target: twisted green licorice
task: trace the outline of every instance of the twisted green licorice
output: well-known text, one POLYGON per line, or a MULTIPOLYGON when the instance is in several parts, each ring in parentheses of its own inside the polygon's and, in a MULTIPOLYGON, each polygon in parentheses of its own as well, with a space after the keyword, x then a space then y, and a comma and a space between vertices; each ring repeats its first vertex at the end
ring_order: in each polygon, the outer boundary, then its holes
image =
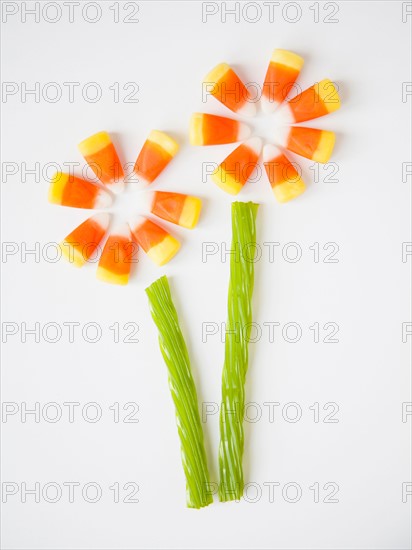
POLYGON ((234 202, 232 206, 232 244, 230 266, 230 277, 228 297, 228 320, 226 329, 225 356, 222 377, 222 400, 220 418, 219 473, 220 471, 219 497, 220 501, 239 500, 243 494, 244 484, 242 463, 244 447, 244 437, 243 422, 245 399, 245 380, 248 367, 248 348, 252 319, 252 297, 254 282, 254 258, 256 250, 256 232, 255 223, 258 205, 251 202, 246 203, 234 202))
POLYGON ((181 449, 182 461, 186 479, 186 486, 187 506, 191 508, 199 508, 209 505, 213 500, 210 484, 203 438, 203 434, 198 407, 197 395, 194 381, 192 376, 188 351, 179 324, 177 313, 173 303, 167 278, 163 276, 152 284, 146 290, 150 305, 152 317, 159 331, 159 344, 163 357, 168 369, 169 386, 175 406, 178 431, 181 442, 181 449))

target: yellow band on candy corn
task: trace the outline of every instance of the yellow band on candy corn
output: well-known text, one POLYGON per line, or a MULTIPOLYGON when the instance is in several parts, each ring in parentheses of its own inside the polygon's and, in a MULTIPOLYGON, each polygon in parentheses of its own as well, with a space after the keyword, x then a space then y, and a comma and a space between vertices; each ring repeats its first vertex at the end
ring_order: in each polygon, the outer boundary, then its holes
POLYGON ((61 204, 62 202, 64 189, 67 183, 69 176, 70 175, 59 172, 58 171, 53 177, 51 181, 49 189, 48 198, 49 202, 55 204, 61 204))
POLYGON ((323 163, 327 163, 330 158, 331 157, 335 142, 335 136, 334 132, 323 130, 316 150, 313 155, 312 160, 316 162, 323 163))
POLYGON ((152 130, 149 135, 148 140, 155 143, 163 149, 169 154, 174 157, 178 151, 180 145, 173 139, 165 133, 157 130, 152 130))
POLYGON ((194 113, 191 118, 190 125, 190 131, 189 138, 191 145, 203 145, 204 140, 203 137, 203 114, 199 113, 194 113))
POLYGON ((78 146, 80 151, 83 156, 90 156, 101 150, 107 146, 112 142, 108 133, 104 131, 97 133, 81 142, 78 146))
POLYGON ((332 81, 328 79, 325 79, 318 83, 314 85, 315 90, 320 99, 323 103, 329 113, 336 111, 340 108, 340 99, 336 87, 332 81))
POLYGON ((60 251, 61 249, 62 254, 69 262, 76 267, 82 267, 86 263, 86 259, 80 250, 79 250, 74 246, 72 244, 65 241, 62 241, 59 245, 60 251))
POLYGON ((222 80, 225 75, 230 69, 229 65, 225 63, 221 63, 214 68, 208 73, 204 79, 203 83, 217 83, 221 80, 222 80))
POLYGON ((202 201, 196 197, 188 196, 185 200, 179 219, 179 225, 188 229, 193 229, 197 224, 199 218, 202 205, 202 201))
POLYGON ((242 188, 242 184, 231 174, 227 173, 220 165, 213 173, 211 177, 212 181, 217 185, 223 190, 228 193, 234 195, 238 194, 242 188))
POLYGON ((127 285, 129 280, 129 273, 123 274, 117 274, 110 271, 98 265, 97 272, 97 278, 102 281, 113 284, 123 285, 127 285))
POLYGON ((304 59, 298 55, 292 52, 286 50, 280 49, 276 49, 273 53, 271 58, 271 62, 283 65, 291 68, 297 70, 295 71, 300 71, 304 63, 304 59))
POLYGON ((166 264, 178 251, 180 247, 180 243, 175 238, 168 234, 161 242, 150 249, 147 254, 151 260, 160 266, 166 264))
POLYGON ((275 196, 278 202, 284 203, 289 201, 297 197, 303 193, 306 188, 305 184, 300 177, 294 181, 286 181, 280 184, 274 185, 272 189, 275 196))

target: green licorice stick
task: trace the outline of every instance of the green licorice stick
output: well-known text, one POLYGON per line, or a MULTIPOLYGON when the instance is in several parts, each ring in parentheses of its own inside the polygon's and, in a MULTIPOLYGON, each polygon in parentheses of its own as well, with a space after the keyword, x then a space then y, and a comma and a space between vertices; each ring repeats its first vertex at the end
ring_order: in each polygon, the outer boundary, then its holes
POLYGON ((191 370, 188 352, 179 324, 177 313, 173 303, 167 277, 163 276, 152 284, 146 289, 150 305, 152 317, 158 329, 160 349, 168 369, 168 376, 169 386, 175 406, 178 431, 181 442, 181 449, 182 461, 186 479, 186 488, 187 506, 191 508, 202 508, 213 502, 203 438, 203 432, 200 419, 196 389, 191 370))
POLYGON ((248 348, 252 319, 252 298, 254 282, 254 257, 256 250, 256 230, 255 223, 258 205, 253 203, 233 202, 232 207, 232 242, 228 299, 228 317, 225 344, 225 356, 222 377, 222 399, 220 420, 219 475, 220 473, 219 494, 220 501, 239 500, 243 494, 244 484, 242 463, 244 447, 244 437, 243 422, 245 399, 245 382, 248 365, 248 348))

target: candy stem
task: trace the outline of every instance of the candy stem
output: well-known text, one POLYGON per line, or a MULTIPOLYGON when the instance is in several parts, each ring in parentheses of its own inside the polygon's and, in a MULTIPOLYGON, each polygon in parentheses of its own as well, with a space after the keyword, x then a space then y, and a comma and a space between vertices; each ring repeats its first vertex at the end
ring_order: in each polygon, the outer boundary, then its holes
POLYGON ((258 205, 251 202, 245 203, 235 201, 232 205, 232 251, 230 263, 230 277, 228 299, 228 318, 225 345, 225 357, 222 376, 222 403, 220 415, 220 429, 219 470, 220 474, 219 497, 221 501, 239 500, 243 494, 244 484, 242 463, 244 447, 244 437, 243 422, 245 399, 245 380, 248 367, 248 348, 252 319, 252 299, 254 280, 254 256, 256 245, 256 230, 255 223, 258 205))
POLYGON ((152 317, 159 331, 159 345, 168 370, 169 386, 175 406, 178 431, 181 442, 182 461, 187 483, 186 488, 187 506, 191 508, 200 508, 208 505, 213 502, 203 438, 203 434, 198 407, 197 395, 194 381, 192 376, 188 351, 179 324, 177 313, 173 303, 167 278, 163 276, 146 289, 150 305, 152 317))

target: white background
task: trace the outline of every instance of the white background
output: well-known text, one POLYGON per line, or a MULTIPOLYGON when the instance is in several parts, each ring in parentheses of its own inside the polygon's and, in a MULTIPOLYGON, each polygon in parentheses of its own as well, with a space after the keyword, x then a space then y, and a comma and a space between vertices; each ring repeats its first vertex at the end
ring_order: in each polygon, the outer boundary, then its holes
MULTIPOLYGON (((410 23, 403 23, 401 2, 341 2, 333 24, 322 21, 331 10, 319 4, 320 22, 314 23, 313 3, 301 3, 299 22, 293 7, 275 6, 273 23, 269 19, 269 8, 261 4, 261 19, 253 24, 254 6, 236 22, 231 15, 222 23, 222 9, 202 23, 202 2, 139 2, 138 23, 122 22, 133 7, 118 4, 120 21, 114 24, 113 2, 101 2, 101 20, 88 24, 77 10, 72 24, 66 7, 59 22, 23 20, 21 9, 3 25, 3 80, 19 85, 19 93, 3 98, 3 162, 18 164, 18 173, 2 180, 3 242, 15 242, 20 252, 3 259, 3 322, 33 323, 98 322, 103 330, 100 342, 88 344, 79 332, 71 345, 66 330, 57 344, 29 336, 23 344, 20 330, 3 345, 3 401, 28 404, 58 402, 64 417, 55 424, 29 416, 24 424, 19 413, 3 419, 2 482, 38 483, 95 482, 103 489, 100 502, 86 503, 78 489, 71 504, 66 490, 55 504, 29 496, 22 504, 20 490, 3 505, 2 547, 9 549, 256 548, 301 549, 404 549, 410 546, 410 501, 402 504, 402 483, 410 482, 409 422, 402 423, 402 403, 411 401, 407 343, 402 343, 402 323, 410 322, 409 278, 411 259, 402 264, 402 242, 409 241, 410 181, 402 182, 402 163, 409 161, 410 100, 402 102, 402 82, 410 80, 410 23), (185 484, 172 402, 144 289, 160 275, 167 273, 191 356, 200 402, 219 402, 224 347, 219 333, 202 342, 202 323, 225 322, 229 263, 216 254, 202 263, 202 242, 230 243, 230 197, 202 177, 202 161, 220 162, 233 147, 192 148, 187 141, 188 120, 193 110, 232 115, 212 97, 203 105, 201 79, 219 61, 231 63, 245 81, 262 82, 271 53, 275 46, 293 50, 306 58, 299 84, 304 88, 326 77, 339 83, 342 110, 311 125, 337 131, 337 143, 332 160, 338 167, 335 184, 323 180, 329 171, 321 170, 318 184, 308 162, 304 164, 308 191, 292 204, 276 204, 265 177, 245 187, 238 199, 259 201, 258 237, 263 253, 256 265, 254 318, 263 331, 259 342, 251 344, 246 401, 256 403, 263 417, 256 423, 246 422, 245 480, 253 484, 246 502, 215 504, 200 511, 185 509, 185 484), (123 289, 96 281, 94 264, 78 271, 63 261, 52 263, 30 256, 22 263, 20 249, 62 240, 88 213, 50 205, 47 201, 48 178, 22 174, 20 164, 82 162, 76 143, 103 128, 113 135, 123 162, 133 162, 150 129, 168 130, 181 144, 181 151, 152 188, 194 193, 205 199, 199 226, 193 233, 173 228, 184 244, 173 262, 159 270, 142 254, 129 285, 123 289), (22 84, 59 82, 64 96, 55 103, 20 96, 22 84), (84 421, 79 407, 71 424, 63 402, 99 403, 104 414, 97 424, 84 421), (338 344, 314 343, 311 327, 317 321, 321 328, 329 321, 339 324, 338 344), (113 422, 112 403, 137 402, 139 423, 113 422), (112 484, 138 483, 138 503, 113 503, 112 484), (138 324, 138 343, 114 343, 111 325, 138 324), (81 95, 82 86, 94 80, 102 88, 102 100, 89 104, 81 95), (302 338, 293 344, 282 338, 281 328, 290 321, 301 325, 302 338), (300 404, 303 418, 293 424, 282 417, 282 407, 291 401, 300 404), (302 250, 301 260, 291 264, 281 256, 284 244, 296 241, 302 250), (295 504, 282 497, 282 488, 289 482, 298 483, 303 495, 295 504), (324 263, 323 245, 331 241, 339 244, 338 263, 324 263), (124 103, 124 83, 137 82, 139 103, 124 103), (323 503, 326 482, 339 484, 338 503, 323 503), (337 423, 324 423, 324 403, 338 403, 337 423), (79 82, 72 104, 62 82, 79 82), (109 86, 120 82, 120 101, 115 103, 109 86), (317 264, 310 246, 320 242, 322 260, 317 264), (267 322, 281 323, 271 344, 267 322), (315 503, 310 485, 320 483, 320 503, 315 503), (310 405, 320 403, 321 422, 316 423, 310 405), (279 242, 271 262, 265 242, 279 242), (271 423, 267 402, 279 402, 271 423), (271 503, 267 482, 279 483, 271 503), (255 503, 256 487, 262 492, 255 503)), ((217 482, 218 414, 204 424, 211 478, 217 482)), ((139 210, 140 194, 130 192, 115 205, 118 215, 139 210)), ((274 127, 273 119, 260 117, 254 123, 258 134, 269 137, 274 127)))

